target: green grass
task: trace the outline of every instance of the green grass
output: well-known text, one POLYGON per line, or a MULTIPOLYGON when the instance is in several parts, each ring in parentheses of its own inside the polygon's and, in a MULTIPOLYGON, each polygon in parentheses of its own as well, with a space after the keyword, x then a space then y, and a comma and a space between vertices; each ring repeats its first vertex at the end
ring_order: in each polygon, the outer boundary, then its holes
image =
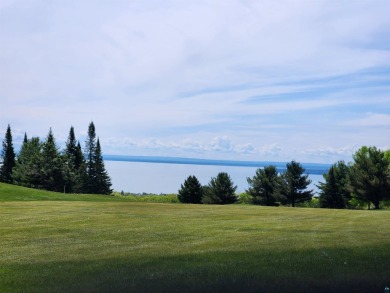
POLYGON ((90 195, 81 196, 77 202, 67 195, 30 190, 0 183, 0 292, 151 292, 155 291, 176 292, 191 291, 214 292, 218 291, 239 292, 381 292, 390 284, 390 211, 362 211, 289 208, 271 208, 242 205, 216 206, 129 202, 125 199, 90 195))
POLYGON ((179 203, 178 199, 175 194, 159 195, 134 195, 122 196, 118 193, 114 193, 114 196, 110 195, 73 194, 66 194, 35 189, 0 183, 0 202, 5 201, 91 201, 95 202, 106 201, 118 201, 141 202, 170 203, 179 203))

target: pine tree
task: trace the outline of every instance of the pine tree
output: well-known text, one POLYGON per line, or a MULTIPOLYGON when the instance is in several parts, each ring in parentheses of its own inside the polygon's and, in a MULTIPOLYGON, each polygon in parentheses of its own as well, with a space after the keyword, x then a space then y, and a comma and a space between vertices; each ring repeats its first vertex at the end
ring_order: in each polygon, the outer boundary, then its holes
POLYGON ((57 147, 53 133, 51 127, 42 148, 42 175, 42 185, 44 189, 54 191, 62 191, 64 187, 63 168, 62 159, 59 152, 59 148, 57 147))
POLYGON ((84 164, 84 168, 85 166, 85 160, 80 143, 81 142, 78 142, 76 148, 76 150, 74 160, 75 168, 78 169, 82 168, 84 164))
POLYGON ((96 154, 96 136, 95 127, 93 122, 91 122, 88 128, 88 136, 85 143, 86 166, 86 173, 84 185, 84 192, 87 193, 94 193, 95 189, 96 177, 96 162, 95 158, 96 154))
POLYGON ((14 182, 19 185, 36 188, 43 188, 42 183, 42 154, 41 156, 42 144, 38 137, 34 137, 29 140, 28 141, 27 136, 25 133, 25 138, 22 145, 21 149, 17 157, 16 164, 13 173, 14 182))
POLYGON ((74 128, 72 125, 69 132, 68 140, 66 142, 65 149, 65 153, 68 158, 74 163, 75 158, 77 149, 77 142, 75 137, 74 128))
POLYGON ((15 160, 15 152, 13 147, 12 136, 10 125, 8 125, 6 133, 5 138, 2 145, 2 151, 0 161, 0 182, 13 183, 13 179, 12 174, 16 163, 15 160))
POLYGON ((206 191, 202 199, 202 203, 215 204, 229 204, 233 203, 237 201, 237 197, 235 194, 237 187, 233 183, 229 175, 225 172, 221 172, 215 177, 211 179, 209 183, 209 187, 206 191))
POLYGON ((276 202, 279 197, 279 189, 281 184, 281 180, 278 174, 277 170, 275 166, 268 166, 263 169, 258 169, 254 177, 252 178, 247 178, 247 181, 250 187, 247 192, 253 197, 255 203, 263 204, 268 206, 272 206, 276 204, 276 202))
POLYGON ((87 160, 86 163, 86 170, 84 190, 87 193, 109 194, 112 192, 111 187, 111 180, 105 168, 99 139, 96 141, 96 136, 95 127, 92 121, 89 126, 88 133, 85 150, 87 160))
POLYGON ((355 153, 353 157, 355 163, 350 167, 349 178, 351 189, 357 199, 365 201, 365 202, 374 204, 375 209, 379 209, 382 200, 390 198, 390 162, 385 157, 384 152, 383 152, 375 147, 363 147, 355 153))
POLYGON ((69 133, 68 139, 66 143, 64 154, 64 163, 63 170, 65 182, 65 188, 66 192, 83 192, 83 181, 85 177, 85 168, 84 159, 80 143, 76 141, 73 127, 71 127, 69 133))
POLYGON ((347 208, 348 202, 351 198, 350 194, 348 190, 348 167, 343 161, 339 161, 339 162, 335 164, 329 169, 328 173, 323 175, 326 182, 325 183, 319 182, 318 188, 320 189, 320 195, 319 199, 321 207, 326 208, 347 208))
POLYGON ((75 181, 75 185, 73 187, 73 191, 76 192, 81 193, 85 192, 84 187, 85 189, 86 175, 86 165, 84 155, 81 147, 80 142, 78 142, 76 147, 75 160, 74 162, 76 171, 75 181))
POLYGON ((291 163, 287 163, 287 167, 286 171, 282 176, 283 182, 281 190, 281 194, 285 197, 285 202, 289 204, 293 207, 295 207, 296 203, 303 202, 307 201, 311 199, 313 195, 313 190, 307 190, 308 185, 312 182, 308 179, 308 175, 304 175, 305 170, 299 162, 292 161, 291 163))
POLYGON ((96 173, 95 192, 93 193, 102 194, 110 194, 112 193, 111 186, 111 180, 105 168, 101 150, 99 138, 97 140, 95 154, 95 167, 96 173))
POLYGON ((180 202, 185 203, 192 203, 197 204, 201 203, 201 201, 203 194, 203 190, 201 185, 197 178, 194 176, 189 176, 181 186, 181 188, 178 192, 178 198, 180 202))

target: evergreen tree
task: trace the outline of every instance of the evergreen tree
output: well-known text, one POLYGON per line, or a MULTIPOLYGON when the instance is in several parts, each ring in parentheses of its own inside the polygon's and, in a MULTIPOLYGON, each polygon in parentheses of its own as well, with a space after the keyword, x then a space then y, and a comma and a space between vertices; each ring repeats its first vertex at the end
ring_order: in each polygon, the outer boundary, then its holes
POLYGON ((202 196, 201 203, 204 204, 222 204, 222 200, 214 193, 213 188, 210 187, 210 185, 204 185, 202 188, 203 195, 202 196))
POLYGON ((363 147, 355 153, 353 157, 355 163, 350 167, 349 178, 351 189, 357 199, 362 200, 368 203, 372 203, 376 209, 379 209, 381 200, 390 198, 390 162, 385 157, 384 152, 383 152, 375 147, 363 147))
POLYGON ((84 159, 80 143, 76 141, 73 127, 71 127, 66 145, 64 153, 64 164, 63 169, 65 184, 65 188, 66 192, 83 192, 83 183, 85 176, 85 168, 84 159))
POLYGON ((94 193, 95 189, 96 177, 96 159, 95 161, 96 153, 96 136, 95 127, 93 122, 91 122, 88 128, 88 136, 85 143, 86 166, 86 173, 84 185, 84 192, 87 193, 94 193))
POLYGON ((321 208, 347 208, 348 202, 351 198, 350 193, 348 190, 348 167, 343 161, 339 161, 339 162, 335 164, 329 169, 328 173, 323 175, 323 176, 326 181, 325 183, 319 182, 318 188, 320 189, 320 196, 319 199, 321 208))
POLYGON ((25 138, 22 145, 21 149, 17 157, 16 164, 13 173, 13 178, 15 183, 23 186, 35 188, 43 188, 42 183, 42 161, 41 156, 42 144, 37 136, 28 141, 27 136, 25 133, 25 138))
POLYGON ((54 191, 62 191, 64 187, 63 172, 63 168, 62 159, 59 152, 59 148, 57 147, 53 133, 51 127, 44 143, 42 147, 42 153, 41 157, 42 163, 41 171, 42 175, 42 185, 44 189, 54 191))
POLYGON ((65 147, 65 154, 72 162, 74 164, 76 154, 77 150, 77 142, 75 137, 74 128, 75 127, 71 126, 69 133, 68 139, 67 139, 65 147))
POLYGON ((304 175, 305 170, 299 162, 292 161, 291 163, 287 163, 287 167, 286 171, 282 176, 283 181, 281 190, 281 194, 285 197, 285 202, 295 208, 295 203, 303 202, 307 201, 311 199, 313 195, 313 190, 307 190, 308 185, 312 182, 308 179, 308 175, 304 175))
POLYGON ((202 203, 217 204, 229 204, 233 203, 237 201, 237 197, 235 194, 237 187, 233 183, 229 175, 225 172, 221 172, 209 182, 209 188, 202 198, 202 203))
POLYGON ((101 194, 110 194, 112 193, 111 184, 111 180, 105 168, 101 150, 99 138, 97 140, 95 154, 95 164, 96 175, 95 188, 94 193, 101 194))
POLYGON ((15 160, 15 152, 13 147, 12 136, 10 125, 8 125, 6 133, 5 138, 2 145, 2 151, 0 161, 0 182, 13 183, 13 176, 12 178, 13 168, 14 168, 16 163, 15 160))
POLYGON ((84 190, 86 179, 86 165, 84 155, 79 141, 77 144, 75 156, 74 166, 76 170, 75 179, 75 184, 73 187, 73 191, 76 192, 81 193, 85 192, 84 190))
POLYGON ((252 178, 247 178, 247 181, 250 187, 247 191, 253 198, 255 203, 263 204, 269 206, 275 205, 279 197, 279 189, 281 184, 281 180, 278 174, 277 170, 275 166, 268 166, 263 169, 257 169, 255 176, 252 178))
POLYGON ((112 192, 111 187, 111 181, 105 169, 102 153, 99 140, 96 140, 96 136, 95 127, 92 121, 88 129, 88 136, 86 142, 85 152, 87 161, 86 162, 86 170, 84 183, 84 192, 88 193, 109 194, 112 192))
POLYGON ((178 192, 178 198, 180 202, 185 203, 192 203, 197 204, 201 203, 203 192, 201 184, 195 176, 189 176, 181 186, 181 188, 178 192))
POLYGON ((85 164, 85 160, 80 143, 81 142, 78 142, 76 148, 76 150, 74 160, 75 168, 78 169, 82 168, 85 164))

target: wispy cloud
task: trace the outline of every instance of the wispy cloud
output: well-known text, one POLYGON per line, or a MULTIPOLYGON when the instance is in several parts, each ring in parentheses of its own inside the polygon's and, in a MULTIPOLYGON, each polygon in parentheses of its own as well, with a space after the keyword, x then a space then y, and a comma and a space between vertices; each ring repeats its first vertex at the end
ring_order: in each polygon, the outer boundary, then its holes
POLYGON ((390 22, 390 2, 385 0, 329 2, 325 0, 273 1, 230 0, 226 1, 116 1, 112 2, 96 1, 37 2, 8 0, 0 2, 0 136, 9 122, 18 131, 44 136, 50 126, 64 140, 71 124, 82 133, 93 119, 106 150, 117 153, 151 154, 157 151, 172 155, 219 156, 235 156, 256 159, 261 156, 271 159, 300 158, 304 160, 333 160, 355 150, 347 146, 375 145, 385 146, 389 134, 390 22))

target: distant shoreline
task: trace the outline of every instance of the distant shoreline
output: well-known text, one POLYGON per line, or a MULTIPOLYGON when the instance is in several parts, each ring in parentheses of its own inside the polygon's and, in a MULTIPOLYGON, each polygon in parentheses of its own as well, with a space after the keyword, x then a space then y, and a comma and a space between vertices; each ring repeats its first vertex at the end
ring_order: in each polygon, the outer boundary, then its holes
MULTIPOLYGON (((203 165, 216 166, 244 167, 262 168, 266 166, 272 165, 276 166, 279 172, 284 172, 286 169, 286 162, 257 161, 224 160, 202 159, 193 158, 173 157, 147 156, 138 156, 116 155, 104 155, 103 158, 107 161, 135 162, 148 163, 171 164, 203 165)), ((305 169, 307 174, 320 175, 327 173, 332 164, 312 163, 301 163, 305 169)))

